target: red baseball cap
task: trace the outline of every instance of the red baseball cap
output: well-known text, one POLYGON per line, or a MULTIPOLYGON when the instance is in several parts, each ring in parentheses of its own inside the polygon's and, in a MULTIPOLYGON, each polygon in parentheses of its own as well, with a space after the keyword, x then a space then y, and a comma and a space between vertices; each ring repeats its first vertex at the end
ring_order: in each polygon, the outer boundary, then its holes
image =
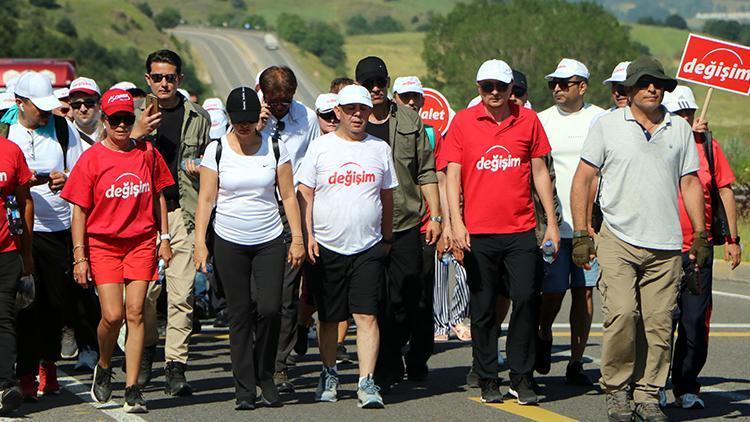
POLYGON ((119 112, 126 112, 130 114, 134 114, 134 103, 132 95, 127 91, 120 89, 110 89, 104 93, 101 99, 101 110, 105 115, 109 116, 119 112))

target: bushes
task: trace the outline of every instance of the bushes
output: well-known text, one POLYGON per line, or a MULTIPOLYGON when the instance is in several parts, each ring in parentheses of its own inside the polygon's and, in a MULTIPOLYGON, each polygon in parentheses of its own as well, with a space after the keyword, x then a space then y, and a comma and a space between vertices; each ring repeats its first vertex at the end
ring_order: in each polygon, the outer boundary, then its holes
POLYGON ((181 20, 181 16, 180 11, 172 7, 166 7, 159 13, 155 15, 153 19, 156 26, 160 29, 166 29, 175 27, 180 24, 181 20))
POLYGON ((283 39, 297 45, 302 49, 319 57, 324 64, 339 71, 343 71, 346 61, 346 55, 343 47, 344 43, 344 38, 338 28, 332 24, 319 21, 306 22, 298 15, 282 13, 277 20, 278 35, 283 39))
POLYGON ((77 38, 78 36, 77 31, 74 25, 70 19, 66 17, 62 17, 58 22, 56 26, 57 31, 72 38, 77 38))
POLYGON ((688 29, 687 23, 685 19, 681 16, 677 14, 672 14, 663 21, 661 21, 650 16, 642 17, 637 20, 637 23, 645 25, 670 27, 683 30, 688 29))
POLYGON ((375 34, 395 32, 404 32, 404 25, 389 15, 376 17, 371 24, 364 16, 358 14, 350 17, 347 21, 346 26, 348 35, 369 34, 375 34))

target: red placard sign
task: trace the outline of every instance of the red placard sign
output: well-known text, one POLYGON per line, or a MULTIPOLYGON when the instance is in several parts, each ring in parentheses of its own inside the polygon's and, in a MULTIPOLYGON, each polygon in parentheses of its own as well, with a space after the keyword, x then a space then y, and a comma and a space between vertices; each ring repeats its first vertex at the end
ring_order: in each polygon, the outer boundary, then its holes
POLYGON ((750 95, 750 48, 745 46, 696 35, 691 33, 688 38, 677 75, 678 79, 700 84, 744 95, 750 95))
POLYGON ((448 100, 438 91, 430 88, 424 88, 424 104, 420 112, 420 116, 424 123, 432 126, 443 135, 445 135, 452 119, 455 113, 450 107, 448 100))

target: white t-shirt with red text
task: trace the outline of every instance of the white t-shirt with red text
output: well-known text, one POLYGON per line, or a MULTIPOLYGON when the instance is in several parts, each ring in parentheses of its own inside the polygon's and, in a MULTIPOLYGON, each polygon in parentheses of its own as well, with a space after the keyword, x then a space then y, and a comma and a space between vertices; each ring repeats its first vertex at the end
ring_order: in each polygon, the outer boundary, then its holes
POLYGON ((311 142, 298 173, 299 182, 315 190, 312 215, 314 239, 322 246, 335 252, 346 255, 352 255, 368 249, 378 243, 382 238, 381 228, 382 214, 381 190, 396 188, 398 184, 390 146, 378 138, 369 135, 361 141, 348 141, 341 138, 334 132, 322 136, 311 142))

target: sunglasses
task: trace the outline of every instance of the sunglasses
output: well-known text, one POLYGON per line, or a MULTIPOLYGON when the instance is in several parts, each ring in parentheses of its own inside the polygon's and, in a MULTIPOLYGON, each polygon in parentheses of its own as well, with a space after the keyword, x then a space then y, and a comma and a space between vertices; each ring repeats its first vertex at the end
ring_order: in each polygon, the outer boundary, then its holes
POLYGON ((585 81, 581 80, 575 80, 575 81, 568 79, 554 79, 549 81, 548 82, 548 86, 550 90, 554 90, 556 86, 560 85, 559 86, 561 90, 566 90, 572 86, 576 85, 580 85, 580 84, 585 81))
POLYGON ((524 86, 514 85, 512 89, 512 95, 518 98, 522 97, 527 94, 527 90, 524 86))
POLYGON ((292 100, 278 100, 276 101, 268 101, 267 104, 270 107, 280 108, 281 107, 288 107, 292 104, 292 100))
POLYGON ((658 90, 662 90, 666 87, 664 81, 657 79, 649 77, 642 77, 636 82, 635 86, 639 89, 643 89, 647 88, 652 85, 658 90))
POLYGON ((178 77, 178 75, 173 73, 169 74, 151 73, 153 74, 149 74, 149 78, 154 82, 156 83, 160 83, 163 79, 166 79, 168 83, 172 84, 176 82, 178 77))
POLYGON ((482 91, 486 93, 490 93, 496 90, 496 91, 501 92, 505 92, 509 88, 510 84, 505 82, 497 81, 483 81, 478 85, 482 91))
POLYGON ((367 89, 369 91, 370 91, 376 86, 382 89, 386 87, 387 83, 387 78, 383 77, 376 77, 365 80, 360 84, 367 89))
POLYGON ((617 94, 619 96, 626 96, 626 93, 625 86, 621 84, 614 84, 612 87, 612 92, 617 94))
POLYGON ((132 126, 135 121, 135 115, 131 114, 116 114, 107 116, 107 120, 111 127, 118 127, 121 123, 125 123, 126 126, 132 126))
POLYGON ((86 105, 86 108, 90 109, 94 107, 98 104, 98 101, 93 99, 86 99, 88 100, 83 100, 75 101, 70 103, 70 107, 76 110, 80 109, 82 105, 86 105))
POLYGON ((336 116, 335 112, 333 111, 329 111, 331 112, 323 113, 318 113, 318 117, 325 121, 331 121, 338 122, 339 120, 336 116))

